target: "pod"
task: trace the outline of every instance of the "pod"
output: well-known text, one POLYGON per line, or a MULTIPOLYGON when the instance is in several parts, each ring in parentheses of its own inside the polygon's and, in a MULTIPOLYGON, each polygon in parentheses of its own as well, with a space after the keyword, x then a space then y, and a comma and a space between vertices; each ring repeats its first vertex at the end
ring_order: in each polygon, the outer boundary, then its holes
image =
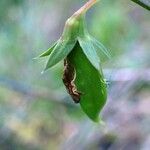
POLYGON ((74 83, 76 87, 76 90, 80 92, 80 100, 79 102, 83 110, 88 116, 90 118, 94 121, 98 122, 99 120, 99 114, 106 102, 107 96, 107 91, 106 86, 102 72, 99 72, 90 62, 87 58, 82 49, 78 42, 71 52, 67 57, 67 59, 70 64, 70 65, 74 66, 75 72, 75 76, 74 83))

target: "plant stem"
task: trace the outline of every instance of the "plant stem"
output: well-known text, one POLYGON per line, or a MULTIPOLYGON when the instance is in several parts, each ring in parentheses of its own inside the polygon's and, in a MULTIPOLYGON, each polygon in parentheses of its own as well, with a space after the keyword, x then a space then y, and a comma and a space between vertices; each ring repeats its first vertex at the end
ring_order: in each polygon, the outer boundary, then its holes
POLYGON ((130 0, 140 5, 150 11, 150 2, 145 0, 146 1, 142 0, 130 0))
POLYGON ((78 15, 86 13, 87 10, 91 8, 94 4, 98 2, 98 0, 90 0, 86 3, 84 3, 86 4, 82 6, 79 10, 75 12, 73 16, 76 15, 74 16, 78 16, 78 15))

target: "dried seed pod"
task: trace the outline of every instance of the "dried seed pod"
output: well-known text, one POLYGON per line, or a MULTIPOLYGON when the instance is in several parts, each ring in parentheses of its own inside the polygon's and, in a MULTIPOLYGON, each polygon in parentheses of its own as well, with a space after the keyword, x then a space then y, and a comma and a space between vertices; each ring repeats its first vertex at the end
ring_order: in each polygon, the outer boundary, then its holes
POLYGON ((69 61, 67 58, 64 60, 64 70, 63 77, 62 79, 65 86, 68 92, 74 101, 75 103, 79 103, 80 99, 81 92, 77 91, 77 89, 74 83, 74 81, 76 77, 76 75, 75 70, 73 66, 69 61))

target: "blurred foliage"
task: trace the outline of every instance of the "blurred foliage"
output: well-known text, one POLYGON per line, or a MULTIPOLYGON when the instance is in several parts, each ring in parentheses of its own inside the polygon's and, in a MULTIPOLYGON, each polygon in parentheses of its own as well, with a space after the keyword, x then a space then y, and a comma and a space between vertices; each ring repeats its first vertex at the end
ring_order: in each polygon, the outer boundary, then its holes
POLYGON ((40 74, 46 61, 41 58, 40 62, 32 59, 42 51, 48 48, 52 42, 58 39, 62 31, 66 19, 86 1, 78 1, 65 0, 46 0, 42 1, 38 0, 10 0, 1 0, 0 4, 0 94, 0 149, 5 150, 11 149, 16 150, 34 150, 65 149, 73 150, 77 149, 81 150, 88 149, 92 149, 96 150, 101 149, 120 149, 124 150, 129 149, 140 149, 145 150, 149 149, 150 145, 149 125, 150 121, 149 116, 150 96, 149 92, 150 86, 150 63, 149 58, 150 54, 149 50, 150 28, 149 12, 129 1, 109 0, 102 1, 89 12, 87 16, 87 21, 88 27, 92 34, 104 43, 105 46, 109 48, 112 54, 112 59, 108 60, 102 57, 104 70, 108 80, 112 80, 108 87, 109 95, 107 104, 103 112, 103 118, 106 123, 105 127, 90 122, 78 106, 73 103, 66 91, 61 81, 63 64, 61 63, 43 75, 40 74))

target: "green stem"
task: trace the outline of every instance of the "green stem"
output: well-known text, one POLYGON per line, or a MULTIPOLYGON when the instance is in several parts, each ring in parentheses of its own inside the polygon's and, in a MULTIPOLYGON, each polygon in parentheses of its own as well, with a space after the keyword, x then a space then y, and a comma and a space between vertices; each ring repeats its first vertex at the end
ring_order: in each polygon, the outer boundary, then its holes
POLYGON ((132 1, 147 9, 148 10, 150 10, 150 2, 149 1, 139 0, 130 0, 132 1))
POLYGON ((86 11, 90 9, 93 5, 99 1, 100 0, 90 0, 86 3, 84 4, 86 5, 84 5, 77 11, 72 15, 74 16, 78 16, 78 15, 86 13, 86 11))

